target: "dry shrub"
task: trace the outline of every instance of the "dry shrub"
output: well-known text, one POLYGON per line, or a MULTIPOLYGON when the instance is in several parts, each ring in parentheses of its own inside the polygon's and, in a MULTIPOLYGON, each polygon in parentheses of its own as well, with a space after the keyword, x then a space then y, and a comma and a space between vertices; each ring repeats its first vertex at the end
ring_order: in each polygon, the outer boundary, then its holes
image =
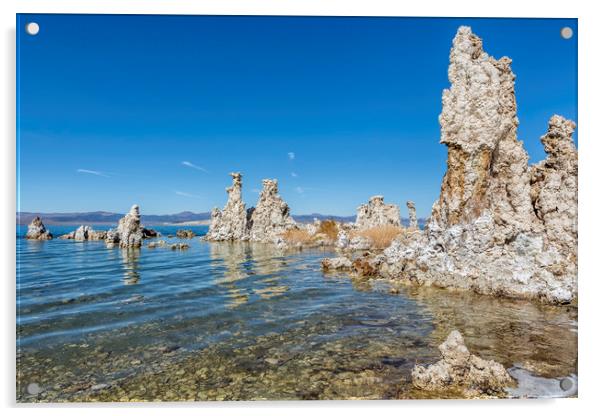
POLYGON ((327 235, 329 239, 334 241, 337 240, 338 234, 338 227, 336 222, 332 220, 326 220, 321 222, 316 234, 323 234, 327 235))
POLYGON ((307 244, 311 241, 312 237, 309 232, 303 229, 291 229, 286 231, 282 234, 282 238, 288 243, 295 244, 299 243, 303 244, 307 244))
POLYGON ((404 229, 400 227, 391 225, 383 225, 355 232, 357 236, 358 235, 367 238, 371 240, 375 248, 379 249, 383 249, 387 247, 391 244, 393 240, 403 234, 404 229))

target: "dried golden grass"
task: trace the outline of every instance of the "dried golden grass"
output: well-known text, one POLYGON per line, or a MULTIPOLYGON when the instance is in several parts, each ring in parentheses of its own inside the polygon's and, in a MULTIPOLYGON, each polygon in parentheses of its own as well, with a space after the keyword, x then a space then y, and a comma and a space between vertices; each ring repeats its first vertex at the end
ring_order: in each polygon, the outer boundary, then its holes
POLYGON ((338 227, 336 222, 332 220, 326 220, 321 222, 319 227, 317 231, 317 234, 323 234, 327 235, 330 240, 336 241, 338 236, 338 227))
POLYGON ((382 225, 384 226, 379 226, 368 229, 355 232, 354 235, 361 236, 369 239, 372 241, 374 248, 383 249, 387 247, 391 244, 394 239, 400 236, 404 233, 404 229, 400 227, 391 225, 382 225))
POLYGON ((282 237, 287 243, 294 244, 299 244, 297 243, 306 244, 311 241, 312 237, 309 232, 303 229, 290 229, 283 233, 282 237))

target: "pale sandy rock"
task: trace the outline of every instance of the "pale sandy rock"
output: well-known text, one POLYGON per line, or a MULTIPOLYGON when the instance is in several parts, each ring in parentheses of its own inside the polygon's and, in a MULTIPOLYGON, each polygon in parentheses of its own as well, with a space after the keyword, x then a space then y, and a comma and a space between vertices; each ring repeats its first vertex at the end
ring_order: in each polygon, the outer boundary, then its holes
POLYGON ((418 228, 418 223, 417 219, 415 203, 412 201, 407 201, 406 206, 407 204, 409 219, 409 228, 418 228))
POLYGON ((99 231, 95 230, 90 226, 82 225, 75 230, 58 238, 63 239, 72 239, 76 241, 96 241, 105 240, 107 232, 105 231, 99 231))
POLYGON ((368 250, 372 248, 373 244, 372 240, 366 237, 360 236, 355 236, 350 239, 348 247, 349 250, 368 250))
POLYGON ((26 239, 39 240, 49 240, 53 238, 53 235, 47 230, 40 217, 35 217, 32 221, 28 226, 28 230, 26 234, 26 239))
POLYGON ((248 240, 248 229, 247 224, 248 214, 244 203, 242 199, 242 173, 231 173, 232 181, 232 185, 226 189, 228 196, 228 200, 222 211, 215 207, 212 211, 210 228, 204 239, 210 241, 225 241, 248 240))
POLYGON ((189 249, 190 246, 188 244, 182 243, 175 243, 170 245, 171 250, 185 250, 189 249))
POLYGON ((350 259, 346 257, 338 257, 334 258, 327 258, 322 260, 321 265, 322 269, 326 271, 333 270, 350 270, 352 266, 352 263, 350 259))
POLYGON ((508 58, 494 59, 483 52, 481 40, 466 27, 461 27, 456 35, 450 57, 449 77, 452 88, 443 92, 443 110, 440 117, 442 136, 440 141, 448 146, 447 171, 442 183, 440 197, 433 206, 432 213, 424 232, 407 239, 394 242, 385 252, 386 261, 382 263, 382 274, 412 281, 420 284, 469 289, 480 293, 525 298, 533 298, 554 303, 568 303, 576 297, 577 247, 577 153, 571 136, 576 124, 557 115, 551 118, 547 134, 541 138, 549 157, 532 167, 528 167, 528 156, 516 135, 517 124, 514 79, 508 58))
POLYGON ((578 164, 578 154, 572 138, 576 123, 556 115, 550 119, 547 133, 541 139, 547 154, 547 158, 531 167, 531 200, 537 217, 542 222, 545 235, 545 243, 552 245, 568 257, 566 261, 558 264, 554 274, 573 274, 576 278, 577 252, 577 240, 578 164))
POLYGON ((483 395, 506 396, 505 389, 513 384, 513 380, 503 366, 495 361, 482 359, 470 353, 464 342, 462 335, 454 329, 439 347, 442 358, 441 360, 427 367, 416 365, 412 372, 412 382, 415 387, 423 390, 440 391, 452 388, 465 390, 466 396, 483 395))
POLYGON ((157 240, 159 241, 154 241, 149 243, 147 246, 149 248, 165 247, 167 244, 168 243, 164 240, 157 240))
POLYGON ((124 217, 120 219, 117 228, 109 230, 106 234, 105 241, 110 247, 118 244, 120 248, 132 248, 141 247, 143 237, 143 228, 140 219, 140 211, 138 205, 133 205, 128 213, 124 217))
POLYGON ((385 204, 383 196, 378 195, 370 198, 369 203, 361 205, 357 208, 356 227, 361 230, 386 225, 401 226, 400 211, 398 206, 393 204, 385 204))
POLYGON ((349 248, 350 240, 348 233, 344 230, 340 230, 338 233, 337 238, 335 245, 338 248, 344 250, 349 248))
POLYGON ((262 189, 256 207, 250 210, 251 214, 248 226, 249 230, 249 237, 251 241, 262 242, 272 242, 286 231, 295 227, 295 223, 291 216, 289 206, 283 201, 278 192, 278 183, 276 179, 264 179, 262 189))

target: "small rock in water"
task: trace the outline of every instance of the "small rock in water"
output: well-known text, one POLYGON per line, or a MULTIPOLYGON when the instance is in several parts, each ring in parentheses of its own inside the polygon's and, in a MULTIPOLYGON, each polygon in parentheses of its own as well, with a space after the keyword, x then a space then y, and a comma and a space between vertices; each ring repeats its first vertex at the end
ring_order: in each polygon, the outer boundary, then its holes
POLYGON ((513 382, 509 374, 501 364, 491 360, 484 360, 470 353, 465 344, 462 335, 455 330, 450 333, 448 337, 439 347, 442 357, 440 361, 427 367, 416 365, 412 371, 412 382, 415 387, 422 390, 440 391, 452 388, 463 388, 467 397, 482 395, 507 397, 506 388, 511 386, 513 382))
POLYGON ((179 345, 172 345, 168 346, 165 346, 160 348, 159 351, 164 354, 173 352, 181 348, 179 345))
POLYGON ((40 217, 35 217, 32 221, 28 226, 28 230, 26 235, 26 239, 39 240, 52 240, 53 236, 45 227, 40 217))
POLYGON ((346 257, 339 257, 335 258, 329 258, 323 259, 321 263, 322 269, 326 271, 331 270, 348 270, 351 268, 352 264, 351 260, 346 257))
POLYGON ((266 362, 269 364, 273 365, 277 365, 279 362, 279 360, 275 358, 266 358, 265 361, 266 362))
POLYGON ((195 237, 195 233, 191 230, 185 229, 181 229, 176 231, 176 237, 185 239, 189 239, 195 237))

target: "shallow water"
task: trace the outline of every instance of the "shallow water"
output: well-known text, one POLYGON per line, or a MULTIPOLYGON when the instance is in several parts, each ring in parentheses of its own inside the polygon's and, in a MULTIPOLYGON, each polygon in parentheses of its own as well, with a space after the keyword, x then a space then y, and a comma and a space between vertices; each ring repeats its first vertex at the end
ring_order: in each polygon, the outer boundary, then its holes
MULTIPOLYGON (((550 378, 564 377, 577 372, 577 308, 545 306, 528 302, 492 298, 469 293, 399 286, 387 281, 352 279, 344 274, 323 274, 318 260, 336 254, 323 249, 289 253, 276 252, 269 246, 248 244, 206 243, 197 238, 185 240, 163 238, 171 242, 186 241, 191 249, 179 252, 164 248, 133 250, 108 249, 102 242, 76 242, 68 240, 28 241, 17 237, 18 297, 18 351, 17 392, 19 401, 144 400, 376 399, 430 397, 410 388, 410 372, 415 363, 431 363, 439 358, 436 347, 454 327, 462 332, 472 353, 502 362, 507 367, 518 365, 535 375, 550 378)), ((175 233, 176 227, 155 227, 165 235, 175 233)), ((49 227, 57 235, 75 228, 61 229, 49 227)), ((207 227, 187 227, 202 235, 207 227)))

